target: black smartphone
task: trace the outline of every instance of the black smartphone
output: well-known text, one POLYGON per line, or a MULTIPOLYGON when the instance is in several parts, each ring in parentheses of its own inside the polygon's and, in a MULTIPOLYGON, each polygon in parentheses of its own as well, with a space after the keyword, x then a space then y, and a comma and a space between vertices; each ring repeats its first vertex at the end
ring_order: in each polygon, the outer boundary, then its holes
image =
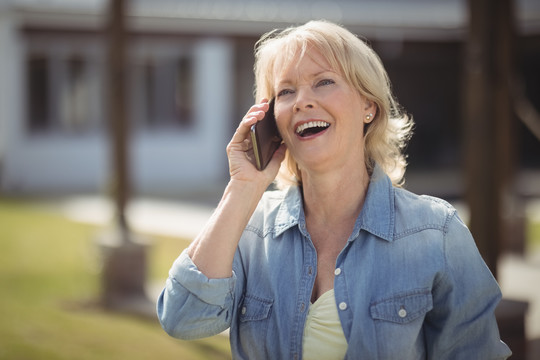
POLYGON ((273 155, 280 145, 282 141, 282 138, 278 130, 274 114, 274 98, 269 103, 269 108, 263 119, 259 121, 251 127, 251 138, 254 152, 255 164, 258 170, 264 170, 270 161, 273 155))

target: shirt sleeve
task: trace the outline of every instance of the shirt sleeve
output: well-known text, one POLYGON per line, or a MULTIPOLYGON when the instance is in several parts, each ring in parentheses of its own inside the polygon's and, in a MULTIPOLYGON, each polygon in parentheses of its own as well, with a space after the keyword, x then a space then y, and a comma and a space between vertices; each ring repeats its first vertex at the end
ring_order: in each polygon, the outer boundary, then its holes
POLYGON ((230 327, 234 304, 234 292, 236 277, 234 271, 232 277, 223 279, 209 279, 199 270, 185 251, 177 258, 170 270, 166 285, 159 297, 157 303, 157 312, 158 318, 163 328, 169 335, 186 340, 201 338, 215 335, 230 327))
POLYGON ((501 298, 501 292, 497 283, 483 260, 469 231, 455 213, 449 220, 444 242, 445 260, 445 272, 433 288, 433 308, 426 317, 425 333, 428 353, 428 358, 441 360, 448 359, 456 360, 463 359, 505 359, 511 355, 511 351, 500 339, 497 323, 495 318, 494 311, 501 298))

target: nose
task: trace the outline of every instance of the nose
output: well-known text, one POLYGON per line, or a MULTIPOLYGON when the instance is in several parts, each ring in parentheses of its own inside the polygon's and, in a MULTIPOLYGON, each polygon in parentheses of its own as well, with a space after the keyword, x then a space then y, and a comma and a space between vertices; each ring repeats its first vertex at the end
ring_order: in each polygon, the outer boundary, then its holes
POLYGON ((298 89, 297 91, 297 95, 295 103, 293 109, 295 113, 298 112, 305 110, 312 109, 314 108, 316 103, 312 93, 307 89, 298 89))

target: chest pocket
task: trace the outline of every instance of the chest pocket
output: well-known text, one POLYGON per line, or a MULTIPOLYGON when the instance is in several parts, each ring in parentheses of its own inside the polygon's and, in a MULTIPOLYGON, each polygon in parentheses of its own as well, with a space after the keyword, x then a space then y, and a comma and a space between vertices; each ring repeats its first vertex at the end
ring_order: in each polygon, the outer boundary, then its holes
POLYGON ((373 320, 377 336, 377 346, 380 359, 410 359, 423 358, 425 355, 425 346, 423 332, 424 319, 426 315, 433 307, 433 301, 431 293, 429 289, 418 289, 396 294, 383 300, 373 302, 370 306, 370 313, 373 320), (388 341, 392 341, 392 346, 388 346, 388 341))
POLYGON ((420 317, 422 317, 433 308, 433 303, 431 294, 428 289, 423 290, 421 289, 399 294, 393 297, 373 303, 370 307, 370 311, 371 317, 375 320, 381 320, 401 324, 405 324, 413 321, 420 317))
POLYGON ((272 307, 273 301, 254 296, 249 295, 245 295, 245 296, 239 310, 239 318, 241 322, 252 321, 264 320, 270 315, 272 307))
POLYGON ((242 347, 246 352, 247 358, 262 358, 262 354, 267 354, 272 350, 268 348, 269 344, 265 341, 269 325, 269 321, 272 310, 273 300, 266 299, 246 294, 243 299, 238 309, 238 321, 239 341, 242 347))

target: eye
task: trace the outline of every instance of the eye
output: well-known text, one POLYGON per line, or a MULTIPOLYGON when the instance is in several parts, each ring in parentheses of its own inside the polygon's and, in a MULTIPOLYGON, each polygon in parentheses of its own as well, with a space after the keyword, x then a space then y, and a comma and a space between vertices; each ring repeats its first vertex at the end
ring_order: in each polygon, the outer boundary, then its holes
POLYGON ((324 79, 320 81, 315 85, 318 86, 322 86, 331 85, 335 83, 335 81, 331 79, 324 79))
POLYGON ((280 97, 285 95, 292 94, 294 91, 290 89, 284 89, 282 90, 277 93, 277 97, 280 97))

